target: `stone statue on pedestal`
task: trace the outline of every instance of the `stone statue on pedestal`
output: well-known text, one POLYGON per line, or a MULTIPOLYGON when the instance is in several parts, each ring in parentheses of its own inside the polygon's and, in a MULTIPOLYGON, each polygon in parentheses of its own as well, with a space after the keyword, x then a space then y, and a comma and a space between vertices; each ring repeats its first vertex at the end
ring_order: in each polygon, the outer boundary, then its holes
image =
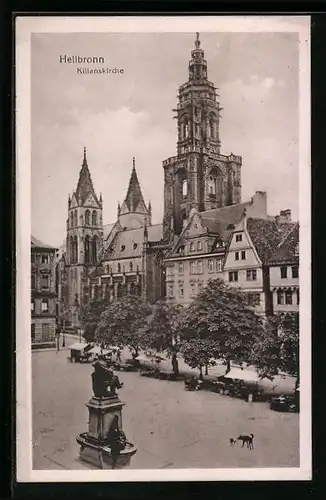
POLYGON ((112 369, 108 368, 104 360, 100 358, 94 363, 94 371, 91 376, 92 378, 92 386, 95 397, 102 398, 116 396, 116 389, 123 388, 123 383, 121 383, 118 377, 114 373, 112 369))
POLYGON ((123 386, 123 384, 107 364, 103 356, 99 356, 99 359, 93 363, 94 370, 91 375, 92 379, 92 387, 94 395, 87 404, 89 412, 88 432, 84 432, 75 437, 80 447, 80 458, 100 468, 119 468, 128 464, 132 456, 136 453, 137 449, 133 444, 126 440, 126 436, 122 429, 122 408, 124 405, 115 391, 123 386))

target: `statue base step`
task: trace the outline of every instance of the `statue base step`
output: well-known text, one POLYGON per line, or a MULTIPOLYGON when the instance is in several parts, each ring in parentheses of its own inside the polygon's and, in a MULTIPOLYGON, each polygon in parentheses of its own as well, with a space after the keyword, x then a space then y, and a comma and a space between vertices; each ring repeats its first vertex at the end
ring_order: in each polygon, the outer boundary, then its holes
MULTIPOLYGON (((80 446, 80 458, 84 461, 96 466, 101 469, 112 469, 113 461, 110 446, 102 445, 96 439, 89 437, 87 432, 84 433, 80 434, 76 437, 77 442, 80 446)), ((137 449, 132 443, 127 442, 125 449, 121 450, 117 458, 115 468, 118 469, 124 467, 129 464, 132 456, 136 453, 137 449)))

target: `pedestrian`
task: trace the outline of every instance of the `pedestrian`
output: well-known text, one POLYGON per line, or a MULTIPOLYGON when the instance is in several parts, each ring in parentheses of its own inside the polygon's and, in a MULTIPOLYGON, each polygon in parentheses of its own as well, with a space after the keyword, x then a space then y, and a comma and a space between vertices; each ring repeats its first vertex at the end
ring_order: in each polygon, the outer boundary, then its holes
POLYGON ((121 351, 119 350, 117 350, 116 358, 117 362, 121 363, 121 351))

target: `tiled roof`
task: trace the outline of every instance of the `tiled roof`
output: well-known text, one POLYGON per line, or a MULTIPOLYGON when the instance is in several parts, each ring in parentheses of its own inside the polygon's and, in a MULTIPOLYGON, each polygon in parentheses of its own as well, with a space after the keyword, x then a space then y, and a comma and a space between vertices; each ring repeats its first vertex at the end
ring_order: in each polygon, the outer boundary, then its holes
POLYGON ((294 224, 292 229, 279 244, 267 262, 272 263, 280 263, 284 262, 299 263, 299 255, 298 251, 299 237, 299 223, 294 224))
POLYGON ((47 244, 46 244, 32 236, 31 237, 31 247, 34 248, 40 248, 56 250, 56 248, 47 244))
POLYGON ((250 206, 250 202, 245 202, 240 204, 232 205, 216 209, 205 211, 200 213, 203 223, 208 229, 211 233, 215 234, 219 234, 221 238, 225 241, 227 240, 235 225, 240 222, 244 214, 245 209, 246 209, 250 206))
POLYGON ((247 229, 257 252, 262 262, 266 263, 277 247, 291 231, 296 223, 291 222, 283 223, 278 223, 274 220, 254 218, 248 218, 247 223, 247 229))
POLYGON ((116 223, 111 223, 109 224, 105 224, 103 227, 103 236, 104 242, 110 234, 115 224, 116 223))
MULTIPOLYGON (((123 258, 140 257, 142 254, 144 238, 144 228, 140 226, 140 228, 125 230, 118 232, 113 239, 112 243, 106 251, 103 258, 104 261, 112 259, 123 258)), ((148 242, 155 242, 161 240, 163 233, 163 224, 157 224, 147 227, 148 235, 148 242)))

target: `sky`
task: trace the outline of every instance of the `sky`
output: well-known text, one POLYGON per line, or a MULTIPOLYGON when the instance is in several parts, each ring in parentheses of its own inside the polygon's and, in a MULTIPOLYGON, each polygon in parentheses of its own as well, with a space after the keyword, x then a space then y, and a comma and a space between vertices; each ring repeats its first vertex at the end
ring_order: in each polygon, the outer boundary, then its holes
MULTIPOLYGON (((32 235, 48 244, 58 247, 65 240, 68 209, 68 197, 76 188, 83 157, 83 147, 87 147, 87 158, 96 193, 102 193, 104 205, 103 222, 110 223, 116 221, 118 200, 121 204, 127 191, 134 155, 139 180, 146 203, 151 200, 154 223, 161 222, 163 214, 163 160, 176 154, 177 129, 173 111, 177 104, 178 87, 187 81, 190 52, 194 47, 195 33, 33 33, 31 44, 31 103, 32 235), (105 57, 104 67, 123 68, 124 74, 81 75, 76 72, 78 65, 60 63, 60 54, 70 56, 105 57)), ((221 153, 242 155, 242 199, 247 200, 258 190, 267 191, 269 213, 274 216, 282 209, 291 208, 293 219, 298 219, 298 33, 229 33, 204 33, 199 36, 208 66, 208 77, 219 89, 219 100, 223 109, 220 127, 221 153)))

